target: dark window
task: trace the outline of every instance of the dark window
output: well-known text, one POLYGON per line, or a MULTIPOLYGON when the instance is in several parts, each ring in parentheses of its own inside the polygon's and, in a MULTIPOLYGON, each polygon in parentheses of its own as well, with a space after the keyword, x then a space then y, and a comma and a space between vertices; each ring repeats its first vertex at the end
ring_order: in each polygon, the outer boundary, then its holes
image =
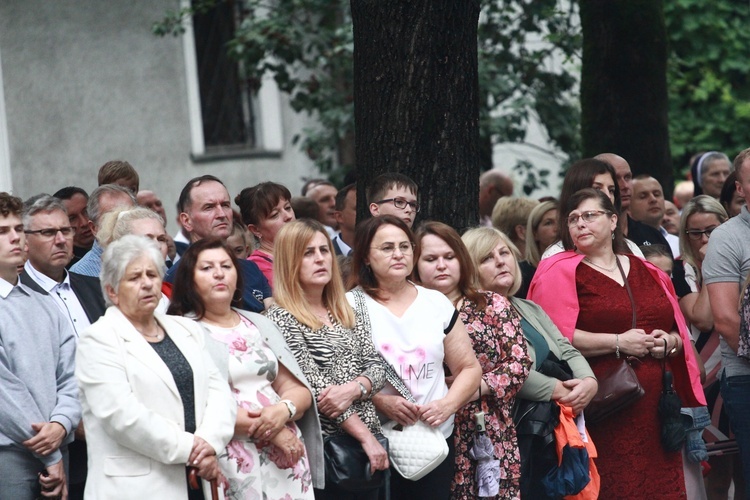
POLYGON ((250 149, 256 147, 255 132, 255 119, 253 111, 253 93, 246 82, 240 76, 241 72, 237 62, 231 59, 227 53, 227 44, 234 36, 238 13, 235 2, 219 2, 215 7, 206 13, 193 16, 193 24, 198 72, 204 140, 207 152, 215 152, 239 149, 250 149))

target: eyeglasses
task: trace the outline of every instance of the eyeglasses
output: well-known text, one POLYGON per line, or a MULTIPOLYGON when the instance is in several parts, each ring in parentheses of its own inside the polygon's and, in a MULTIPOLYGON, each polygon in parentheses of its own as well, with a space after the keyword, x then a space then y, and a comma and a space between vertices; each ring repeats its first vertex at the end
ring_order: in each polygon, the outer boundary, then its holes
POLYGON ((399 209, 405 209, 407 205, 415 212, 419 213, 420 209, 419 203, 415 202, 410 202, 402 198, 388 198, 390 199, 385 199, 375 202, 377 204, 381 204, 389 202, 393 202, 394 206, 399 209))
POLYGON ((703 230, 686 230, 685 232, 689 238, 696 241, 701 240, 704 233, 708 239, 711 234, 718 226, 712 226, 714 227, 709 227, 703 230))
POLYGON ((36 230, 25 230, 24 233, 27 234, 36 234, 45 239, 51 239, 55 238, 58 232, 62 234, 65 238, 70 239, 75 235, 75 228, 70 226, 65 227, 55 228, 48 228, 36 230))
POLYGON ((606 214, 610 214, 610 212, 601 210, 595 211, 588 211, 584 212, 579 215, 569 215, 567 219, 567 223, 569 227, 577 225, 579 219, 582 219, 586 224, 593 222, 598 216, 606 214))
POLYGON ((404 255, 409 255, 413 253, 414 249, 414 244, 410 242, 402 242, 397 245, 391 243, 387 243, 380 247, 370 247, 378 250, 386 256, 392 256, 397 249, 404 255))

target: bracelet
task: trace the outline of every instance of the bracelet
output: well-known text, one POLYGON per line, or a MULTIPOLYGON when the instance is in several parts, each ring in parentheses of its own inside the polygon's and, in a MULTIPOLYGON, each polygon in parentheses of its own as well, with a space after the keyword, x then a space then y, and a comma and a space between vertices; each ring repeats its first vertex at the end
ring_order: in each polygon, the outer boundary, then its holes
POLYGON ((292 401, 288 399, 283 399, 285 400, 280 400, 279 403, 282 403, 286 406, 289 413, 289 417, 288 420, 293 420, 296 414, 296 407, 292 401))
POLYGON ((355 379, 355 382, 358 384, 360 391, 361 394, 359 399, 361 400, 365 400, 366 399, 368 394, 367 391, 366 387, 364 385, 361 381, 355 379))
POLYGON ((680 341, 678 337, 673 334, 670 333, 670 337, 672 337, 675 339, 675 343, 674 347, 664 356, 671 356, 677 353, 680 343, 680 341))
POLYGON ((619 334, 615 334, 616 342, 615 354, 617 359, 620 359, 619 337, 619 334))

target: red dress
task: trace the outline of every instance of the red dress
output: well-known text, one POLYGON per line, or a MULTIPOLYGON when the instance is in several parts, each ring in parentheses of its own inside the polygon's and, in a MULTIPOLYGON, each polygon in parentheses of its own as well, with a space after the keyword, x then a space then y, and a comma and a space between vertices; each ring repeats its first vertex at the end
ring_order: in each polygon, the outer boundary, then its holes
MULTIPOLYGON (((660 442, 660 426, 657 409, 661 388, 661 372, 660 361, 647 355, 636 369, 639 380, 645 391, 644 397, 618 415, 598 424, 588 424, 588 429, 600 453, 596 462, 601 478, 600 499, 652 497, 662 499, 677 499, 686 498, 681 452, 664 452, 660 442)), ((632 328, 632 306, 625 287, 586 265, 579 265, 576 272, 576 283, 580 307, 576 328, 589 332, 622 333, 632 328)), ((628 279, 636 303, 637 327, 651 333, 655 328, 670 332, 675 327, 673 310, 662 289, 638 258, 630 257, 631 266, 628 279)), ((598 378, 619 362, 613 354, 588 358, 591 367, 598 378)))

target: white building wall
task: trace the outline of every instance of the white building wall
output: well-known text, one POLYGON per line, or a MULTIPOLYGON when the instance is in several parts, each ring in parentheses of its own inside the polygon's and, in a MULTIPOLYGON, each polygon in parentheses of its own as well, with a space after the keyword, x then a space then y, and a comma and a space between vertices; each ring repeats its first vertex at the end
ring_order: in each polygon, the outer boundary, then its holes
POLYGON ((3 0, 0 4, 0 75, 5 98, 5 121, 0 98, 0 189, 12 180, 15 193, 24 198, 40 192, 51 192, 68 185, 77 185, 91 192, 97 185, 96 174, 100 165, 112 159, 128 160, 139 172, 141 189, 151 189, 161 194, 171 220, 175 215, 174 205, 182 187, 189 178, 209 172, 225 181, 233 198, 242 188, 268 179, 283 183, 296 193, 302 186, 302 177, 314 173, 312 162, 291 143, 291 139, 308 121, 292 112, 285 97, 272 88, 262 90, 260 99, 273 102, 261 105, 261 119, 273 128, 260 131, 262 141, 274 150, 260 157, 196 162, 190 157, 193 152, 185 50, 181 39, 169 36, 160 39, 151 33, 151 25, 169 9, 178 9, 179 0, 3 0), (3 151, 3 124, 7 127, 8 145, 3 151))

